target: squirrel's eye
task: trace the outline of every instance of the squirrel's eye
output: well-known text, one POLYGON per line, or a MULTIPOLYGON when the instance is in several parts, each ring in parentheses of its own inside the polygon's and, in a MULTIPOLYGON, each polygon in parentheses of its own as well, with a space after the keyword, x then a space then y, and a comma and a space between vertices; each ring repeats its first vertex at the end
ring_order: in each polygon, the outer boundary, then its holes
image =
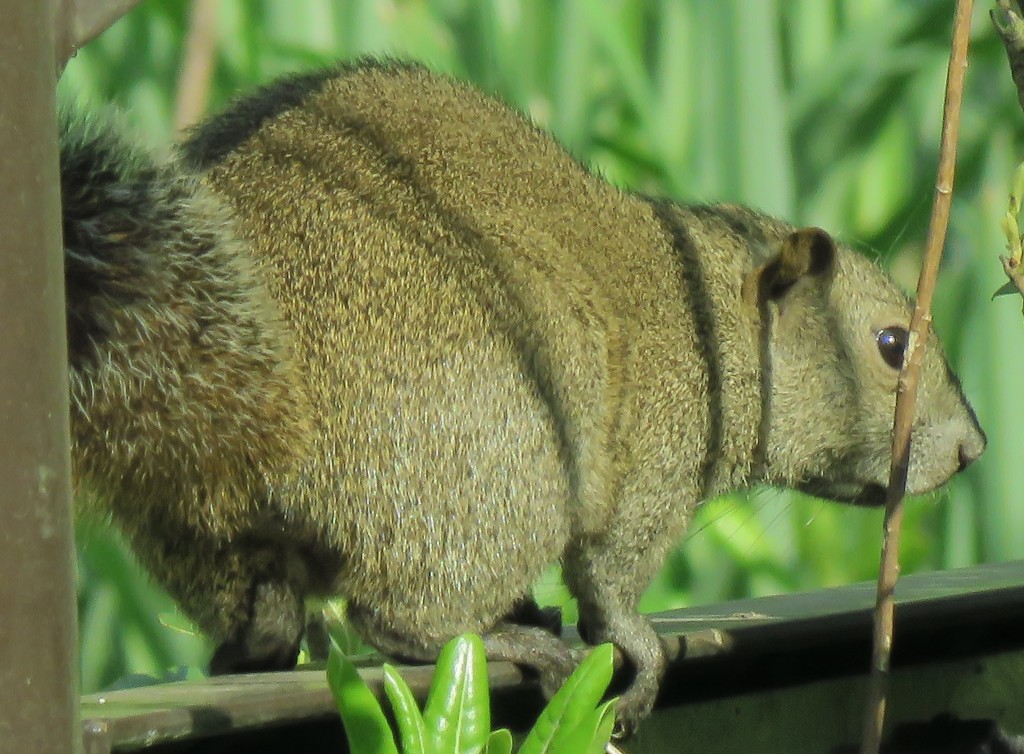
POLYGON ((893 326, 879 330, 876 334, 876 340, 879 351, 883 359, 891 368, 898 370, 902 367, 909 336, 908 332, 904 327, 893 326))

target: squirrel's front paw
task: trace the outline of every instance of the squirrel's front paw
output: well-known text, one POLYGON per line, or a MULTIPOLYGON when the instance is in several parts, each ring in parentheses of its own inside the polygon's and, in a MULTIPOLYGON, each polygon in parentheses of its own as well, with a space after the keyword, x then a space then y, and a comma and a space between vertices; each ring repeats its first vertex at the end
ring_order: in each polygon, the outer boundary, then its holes
POLYGON ((650 715, 657 695, 658 685, 656 681, 653 685, 633 683, 618 700, 615 711, 616 718, 612 736, 614 740, 623 740, 632 736, 636 731, 639 725, 650 715))
POLYGON ((616 713, 615 739, 629 738, 650 714, 656 699, 667 662, 666 649, 661 640, 645 620, 633 632, 620 634, 622 641, 615 642, 627 671, 631 665, 634 672, 632 680, 618 698, 616 713))

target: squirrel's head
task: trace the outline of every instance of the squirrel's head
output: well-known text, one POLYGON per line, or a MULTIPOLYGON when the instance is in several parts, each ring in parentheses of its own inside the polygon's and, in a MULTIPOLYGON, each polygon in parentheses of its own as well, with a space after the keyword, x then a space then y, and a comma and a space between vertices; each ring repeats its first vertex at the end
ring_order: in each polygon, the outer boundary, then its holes
MULTIPOLYGON (((767 480, 787 484, 814 495, 859 504, 882 504, 890 470, 894 412, 899 374, 907 351, 912 303, 880 268, 854 251, 837 245, 826 232, 814 228, 794 231, 769 258, 748 275, 743 284, 744 299, 761 310, 762 354, 768 397, 763 432, 767 480)), ((918 388, 907 489, 911 495, 932 491, 981 455, 987 441, 935 336, 928 339, 918 388)))

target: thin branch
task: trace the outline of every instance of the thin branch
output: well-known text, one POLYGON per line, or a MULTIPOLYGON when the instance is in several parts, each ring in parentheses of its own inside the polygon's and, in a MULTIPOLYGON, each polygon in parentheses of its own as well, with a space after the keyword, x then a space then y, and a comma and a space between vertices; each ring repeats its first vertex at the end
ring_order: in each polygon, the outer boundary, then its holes
POLYGON ((991 20, 1003 43, 1008 57, 1012 78, 1016 87, 1020 104, 1024 109, 1024 21, 1021 16, 1024 11, 1024 4, 1019 0, 1012 4, 1009 0, 997 0, 997 8, 990 10, 991 20))
POLYGON ((213 72, 216 47, 216 33, 217 5, 216 0, 193 0, 179 78, 175 109, 175 127, 179 132, 197 122, 204 113, 208 102, 213 72))
POLYGON ((58 27, 56 31, 56 61, 58 74, 62 71, 67 63, 84 45, 93 40, 120 18, 141 2, 141 0, 62 0, 58 5, 58 27))
POLYGON ((918 284, 916 305, 912 317, 908 353, 900 378, 895 413, 892 458, 885 513, 884 537, 878 582, 872 666, 861 750, 862 754, 875 754, 879 748, 883 725, 893 637, 894 593, 899 570, 898 551, 910 456, 910 440, 919 379, 931 320, 931 303, 949 221, 959 124, 959 116, 967 64, 967 53, 973 0, 957 0, 947 78, 938 171, 925 255, 918 284))

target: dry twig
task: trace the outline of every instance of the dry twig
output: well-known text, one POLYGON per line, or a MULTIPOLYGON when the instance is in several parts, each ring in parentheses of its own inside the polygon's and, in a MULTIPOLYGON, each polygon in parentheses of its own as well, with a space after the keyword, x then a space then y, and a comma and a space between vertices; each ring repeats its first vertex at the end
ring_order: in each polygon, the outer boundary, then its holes
POLYGON ((216 32, 217 4, 215 0, 193 0, 184 50, 175 107, 175 127, 179 132, 196 123, 204 113, 208 102, 216 49, 216 32))
POLYGON ((908 351, 900 377, 895 411, 893 449, 885 512, 884 537, 878 583, 871 676, 862 740, 861 754, 874 754, 879 748, 884 717, 893 635, 894 592, 899 570, 898 549, 909 463, 910 441, 918 384, 931 318, 931 303, 947 230, 951 203, 960 110, 966 67, 972 0, 957 0, 947 78, 938 172, 924 260, 919 278, 916 303, 912 318, 908 351))
POLYGON ((142 0, 61 0, 58 4, 58 25, 56 31, 56 63, 58 73, 62 72, 68 60, 74 56, 80 48, 97 37, 142 0))

